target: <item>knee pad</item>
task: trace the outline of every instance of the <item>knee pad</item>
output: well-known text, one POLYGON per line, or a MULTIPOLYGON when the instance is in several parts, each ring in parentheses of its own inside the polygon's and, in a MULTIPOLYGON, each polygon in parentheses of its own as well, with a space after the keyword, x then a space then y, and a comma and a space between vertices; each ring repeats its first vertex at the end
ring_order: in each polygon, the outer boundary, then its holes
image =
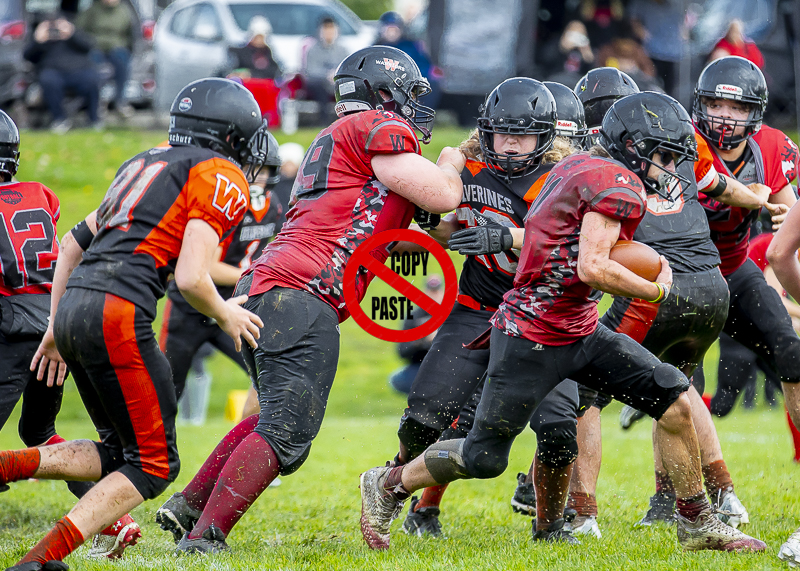
POLYGON ((295 472, 302 466, 309 456, 310 452, 311 444, 310 444, 301 455, 300 457, 285 466, 281 466, 280 472, 279 472, 281 476, 286 476, 291 474, 295 472))
POLYGON ((578 455, 577 432, 577 423, 572 420, 564 420, 556 422, 549 423, 542 426, 537 432, 538 447, 537 456, 540 462, 555 468, 565 467, 573 463, 578 455))
POLYGON ((664 389, 674 389, 679 392, 683 392, 689 390, 690 384, 686 376, 675 367, 671 365, 663 363, 659 363, 653 370, 653 379, 658 386, 664 389))
POLYGON ((398 438, 408 451, 410 456, 406 461, 410 461, 418 456, 438 440, 441 431, 423 424, 411 417, 407 408, 401 419, 398 431, 398 438))
POLYGON ((426 467, 436 482, 442 484, 469 477, 464 461, 463 456, 464 439, 459 439, 434 443, 424 453, 424 459, 426 467))
POLYGON ((93 442, 96 447, 100 457, 101 467, 101 479, 105 477, 109 474, 118 470, 126 464, 122 449, 110 446, 101 442, 93 442))
POLYGON ((779 346, 775 350, 774 356, 777 374, 782 382, 793 383, 800 383, 800 339, 792 330, 792 336, 788 339, 784 334, 780 340, 779 346))

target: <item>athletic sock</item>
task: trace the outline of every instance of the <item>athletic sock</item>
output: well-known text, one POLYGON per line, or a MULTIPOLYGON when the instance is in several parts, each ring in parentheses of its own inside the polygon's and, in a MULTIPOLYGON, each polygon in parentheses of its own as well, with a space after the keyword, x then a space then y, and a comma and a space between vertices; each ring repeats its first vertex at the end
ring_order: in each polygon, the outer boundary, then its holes
POLYGON ((394 494, 397 499, 404 500, 408 498, 410 494, 404 487, 402 483, 402 476, 403 466, 399 466, 391 469, 387 475, 383 483, 383 489, 388 492, 394 494))
POLYGON ((554 522, 562 518, 569 488, 569 483, 572 472, 573 464, 562 467, 553 467, 541 462, 537 456, 535 460, 534 481, 537 501, 536 506, 537 511, 536 530, 546 530, 554 522))
POLYGON ((243 441, 246 437, 252 434, 258 422, 259 416, 253 415, 243 420, 227 433, 207 459, 194 477, 184 489, 183 494, 189 506, 197 510, 203 511, 213 491, 222 470, 231 455, 243 441))
POLYGON ((446 483, 441 485, 433 486, 425 488, 418 503, 416 505, 416 509, 431 507, 439 507, 444 494, 449 484, 446 483))
POLYGON ((18 562, 19 564, 37 561, 43 564, 50 560, 61 561, 84 542, 84 538, 82 534, 66 515, 57 522, 53 529, 41 540, 18 562))
POLYGON ((572 492, 569 496, 567 507, 575 510, 578 516, 592 516, 596 517, 598 513, 597 503, 595 495, 581 492, 572 492))
POLYGON ((15 482, 33 477, 40 464, 41 456, 38 448, 28 448, 26 449, 11 451, 0 451, 0 484, 15 482))
POLYGON ((787 418, 791 434, 793 440, 794 450, 794 458, 795 462, 800 462, 800 432, 793 422, 790 414, 787 409, 787 418))
POLYGON ((279 474, 280 468, 277 456, 272 448, 259 434, 251 432, 234 450, 222 468, 216 483, 200 518, 188 536, 193 539, 201 537, 203 532, 213 523, 226 536, 260 495, 279 474))
POLYGON ((719 460, 709 464, 708 466, 703 466, 702 469, 706 489, 710 498, 716 499, 721 491, 725 491, 729 489, 733 489, 733 483, 724 460, 719 460))
POLYGON ((696 521, 701 512, 710 507, 706 494, 702 492, 694 496, 686 498, 678 498, 676 503, 677 510, 680 515, 692 522, 696 521))
POLYGON ((656 470, 655 474, 656 492, 658 493, 675 495, 676 491, 674 487, 674 484, 670 476, 665 472, 660 470, 656 470))

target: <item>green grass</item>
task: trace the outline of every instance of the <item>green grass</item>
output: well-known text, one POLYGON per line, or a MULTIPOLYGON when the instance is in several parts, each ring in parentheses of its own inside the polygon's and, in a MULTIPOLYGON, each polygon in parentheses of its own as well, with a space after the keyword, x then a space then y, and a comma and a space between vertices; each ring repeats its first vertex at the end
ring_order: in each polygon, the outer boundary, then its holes
MULTIPOLYGON (((632 525, 644 512, 653 484, 649 422, 643 422, 627 433, 620 430, 616 421, 619 405, 611 405, 605 413, 604 465, 599 484, 599 503, 603 540, 587 540, 579 547, 532 545, 529 519, 512 514, 508 502, 515 486, 515 472, 527 470, 536 442, 529 430, 521 436, 513 449, 508 471, 497 480, 454 482, 444 501, 442 519, 448 539, 441 541, 408 539, 396 526, 390 553, 371 553, 362 542, 358 527, 359 508, 358 473, 383 463, 397 452, 396 428, 405 400, 389 388, 385 379, 400 363, 392 344, 372 339, 350 319, 342 325, 342 349, 339 368, 324 424, 306 465, 277 488, 269 488, 229 536, 233 554, 211 558, 173 558, 171 540, 153 524, 154 511, 167 496, 183 487, 231 424, 221 419, 228 390, 246 388, 247 377, 221 355, 211 358, 210 371, 214 377, 208 423, 202 427, 180 426, 178 431, 182 473, 161 499, 147 502, 132 513, 143 528, 144 539, 122 562, 95 562, 85 559, 86 546, 67 559, 74 569, 189 569, 194 570, 409 569, 596 569, 614 571, 622 569, 783 569, 776 557, 777 548, 800 523, 794 478, 799 467, 791 462, 790 441, 783 410, 760 407, 750 413, 739 409, 717 424, 724 451, 739 494, 751 514, 750 532, 768 542, 771 550, 765 555, 685 554, 678 549, 672 529, 635 530, 632 525)), ((39 180, 52 188, 62 200, 61 235, 99 203, 120 161, 164 139, 164 133, 117 132, 99 135, 79 132, 62 137, 24 132, 21 180, 39 180)), ((0 495, 0 564, 14 564, 75 502, 62 482, 15 483, 10 493, 0 495)), ((67 439, 95 436, 72 383, 68 380, 58 429, 67 439)), ((425 153, 433 159, 443 144, 455 144, 466 134, 461 130, 439 130, 425 153)), ((0 450, 21 447, 16 431, 17 412, 0 432, 0 450)), ((715 346, 705 360, 709 390, 715 385, 717 353, 715 346)), ((291 139, 307 144, 315 133, 303 131, 291 139)), ((387 291, 382 283, 372 285, 377 294, 387 291)))

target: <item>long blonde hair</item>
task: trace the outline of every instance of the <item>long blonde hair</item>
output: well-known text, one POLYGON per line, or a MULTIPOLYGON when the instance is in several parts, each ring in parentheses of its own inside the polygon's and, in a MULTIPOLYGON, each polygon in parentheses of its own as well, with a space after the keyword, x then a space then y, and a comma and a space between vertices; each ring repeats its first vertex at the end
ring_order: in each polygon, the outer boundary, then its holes
MULTIPOLYGON (((570 155, 580 151, 573 141, 566 137, 562 136, 556 136, 550 149, 543 154, 541 164, 549 164, 556 163, 570 155)), ((484 160, 481 151, 478 129, 474 129, 468 138, 461 142, 458 149, 469 159, 480 161, 484 160)))

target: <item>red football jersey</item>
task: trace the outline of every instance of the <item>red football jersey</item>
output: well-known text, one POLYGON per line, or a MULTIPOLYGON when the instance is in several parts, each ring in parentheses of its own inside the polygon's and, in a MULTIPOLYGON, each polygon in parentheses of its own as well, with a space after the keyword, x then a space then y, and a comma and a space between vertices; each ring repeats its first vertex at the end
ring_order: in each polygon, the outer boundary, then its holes
POLYGON ((621 221, 620 239, 631 239, 646 210, 646 193, 639 179, 618 162, 579 152, 561 161, 552 169, 542 189, 532 204, 525 221, 525 238, 517 269, 514 288, 505 295, 504 302, 491 320, 493 325, 507 334, 547 345, 566 345, 592 333, 596 328, 599 317, 597 309, 598 298, 592 294, 592 288, 580 280, 577 273, 579 241, 583 216, 589 212, 596 212, 621 221))
POLYGON ((774 236, 774 234, 770 232, 765 232, 757 236, 750 240, 749 247, 748 256, 763 272, 769 265, 766 254, 768 248, 774 236))
MULTIPOLYGON (((366 111, 341 118, 319 134, 306 153, 292 190, 292 208, 280 233, 246 273, 254 275, 249 295, 257 295, 278 286, 309 291, 329 304, 337 311, 341 323, 350 315, 344 300, 342 279, 346 263, 354 251, 364 240, 381 231, 409 227, 415 206, 406 199, 389 190, 376 179, 371 166, 371 159, 375 154, 420 152, 419 143, 411 126, 397 115, 382 111, 366 111)), ((369 283, 374 276, 370 273, 359 273, 356 285, 359 300, 363 298, 369 283)), ((389 253, 387 244, 372 254, 381 262, 385 261, 389 253)))
POLYGON ((9 296, 19 294, 50 294, 56 261, 58 255, 58 241, 56 233, 56 225, 60 215, 60 207, 58 199, 50 189, 37 182, 0 183, 0 260, 2 275, 0 282, 0 296, 9 296))
MULTIPOLYGON (((757 182, 770 186, 773 193, 777 193, 796 178, 798 171, 798 149, 794 142, 780 131, 763 125, 761 130, 750 138, 747 142, 750 158, 734 177, 745 185, 757 182)), ((713 240, 720 254, 721 262, 720 268, 724 276, 730 275, 744 263, 747 257, 750 227, 758 215, 758 210, 750 210, 739 207, 732 207, 707 197, 701 197, 701 202, 706 211, 713 240)), ((726 164, 710 146, 716 170, 729 177, 734 178, 726 164)))

